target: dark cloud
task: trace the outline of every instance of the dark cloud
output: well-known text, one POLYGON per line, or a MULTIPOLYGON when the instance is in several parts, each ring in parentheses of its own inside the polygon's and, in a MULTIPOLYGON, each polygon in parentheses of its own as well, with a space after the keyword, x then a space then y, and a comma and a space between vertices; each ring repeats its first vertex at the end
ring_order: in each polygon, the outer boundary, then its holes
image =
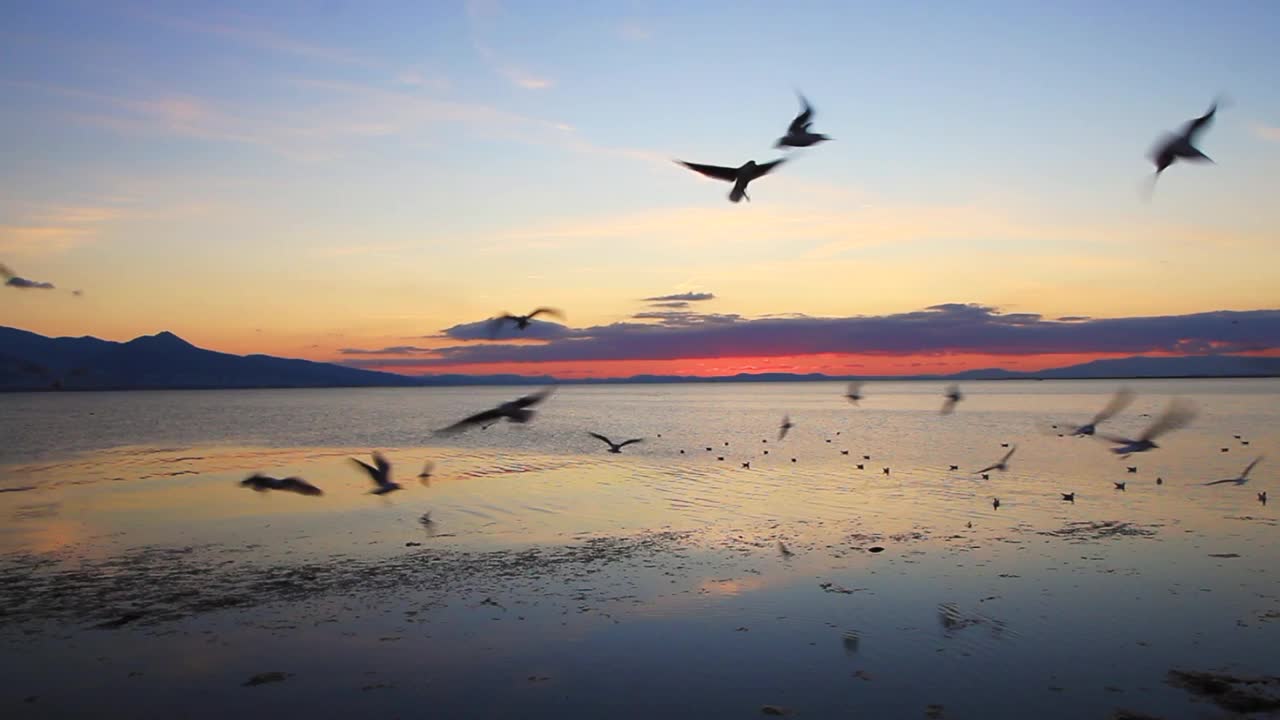
POLYGON ((673 301, 671 302, 660 302, 652 303, 652 307, 659 308, 688 309, 692 305, 686 301, 673 301))
POLYGON ((1092 319, 1091 317, 1087 316, 1063 316, 1056 319, 1061 322, 1075 322, 1086 321, 1092 319))
MULTIPOLYGON (((692 358, 849 354, 896 355, 958 353, 1017 355, 1072 353, 1225 353, 1280 348, 1280 310, 1220 311, 1184 315, 1074 320, 1047 320, 1035 313, 1002 314, 994 308, 976 304, 948 303, 913 312, 879 316, 742 318, 736 315, 713 315, 679 311, 639 313, 631 319, 651 322, 623 322, 575 330, 551 324, 541 344, 482 343, 439 348, 415 363, 421 365, 628 360, 662 360, 692 358)), ((452 328, 445 334, 456 339, 469 339, 482 323, 452 328)), ((385 366, 373 361, 350 361, 363 367, 385 366)))
POLYGON ((342 348, 339 353, 345 355, 405 355, 430 352, 430 349, 413 346, 392 346, 378 349, 342 348))
POLYGON ((22 289, 56 289, 52 283, 35 281, 18 276, 13 270, 0 262, 0 276, 6 279, 5 285, 11 287, 22 289))
POLYGON ((704 292, 687 292, 685 293, 649 297, 642 299, 646 302, 655 302, 678 301, 693 302, 713 300, 715 297, 714 293, 704 292))
POLYGON ((11 276, 5 283, 6 286, 22 289, 56 289, 52 283, 35 281, 16 276, 11 276))

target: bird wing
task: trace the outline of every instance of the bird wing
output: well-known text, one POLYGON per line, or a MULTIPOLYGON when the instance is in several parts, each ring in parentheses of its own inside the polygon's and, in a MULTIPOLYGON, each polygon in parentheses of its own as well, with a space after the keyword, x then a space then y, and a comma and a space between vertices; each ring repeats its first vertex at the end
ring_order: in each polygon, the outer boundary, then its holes
POLYGON ((1235 478, 1228 478, 1220 480, 1214 481, 1204 483, 1205 486, 1212 486, 1220 484, 1233 483, 1237 483, 1239 479, 1235 478))
POLYGON ((760 177, 766 175, 778 166, 784 163, 786 159, 780 159, 767 163, 756 165, 757 173, 756 177, 760 177))
POLYGON ((1254 459, 1243 471, 1240 476, 1242 478, 1246 478, 1253 468, 1259 463, 1262 458, 1260 455, 1259 457, 1254 459))
POLYGON ((379 470, 373 466, 357 458, 350 458, 352 462, 354 462, 365 470, 375 482, 377 482, 379 470))
POLYGON ((1195 410, 1188 402, 1174 399, 1163 415, 1150 425, 1139 440, 1150 440, 1160 435, 1184 426, 1190 422, 1195 416, 1195 410))
POLYGON ((555 386, 551 386, 540 391, 517 399, 507 404, 516 408, 522 408, 540 403, 555 391, 555 386))
POLYGON ((388 484, 390 481, 390 475, 391 465, 387 459, 380 452, 374 452, 373 456, 378 475, 374 479, 380 484, 388 484))
POLYGON ((1214 102, 1205 114, 1188 122, 1183 131, 1183 134, 1186 138, 1188 142, 1194 142, 1195 136, 1210 125, 1215 115, 1217 107, 1217 102, 1214 102))
POLYGON ((536 309, 528 315, 529 319, 541 314, 546 314, 563 319, 564 316, 562 312, 556 309, 547 307, 541 307, 536 309))
POLYGON ((632 444, 644 442, 643 438, 633 438, 635 439, 630 439, 623 442, 619 444, 619 448, 632 444))
POLYGON ((806 131, 812 120, 813 114, 813 109, 803 95, 797 93, 802 106, 802 111, 793 119, 788 128, 788 134, 798 134, 806 131))
POLYGON ((1000 465, 997 463, 984 468, 980 470, 974 472, 974 474, 980 474, 985 473, 997 468, 1000 465))
POLYGON ((1121 388, 1112 398, 1103 409, 1096 414, 1089 424, 1096 425, 1108 419, 1121 411, 1131 403, 1134 397, 1133 392, 1127 388, 1121 388))
POLYGON ((588 436, 589 435, 604 442, 612 447, 616 445, 608 438, 600 434, 593 432, 588 432, 588 436))
POLYGON ((947 397, 941 410, 941 414, 949 414, 953 411, 957 401, 951 397, 947 397))
POLYGON ((1009 460, 1016 451, 1017 447, 1014 446, 1005 454, 999 464, 1003 465, 1009 460))
POLYGON ((469 426, 482 423, 493 420, 495 421, 504 417, 504 413, 498 408, 494 408, 470 416, 438 431, 437 434, 452 434, 467 429, 469 426))
POLYGON ((735 182, 737 178, 738 170, 737 168, 691 163, 683 161, 676 161, 677 163, 706 176, 713 178, 731 182, 735 182))
POLYGON ((318 496, 323 494, 322 490, 308 482, 298 477, 289 477, 282 480, 280 484, 280 489, 295 492, 303 495, 314 496, 318 496))

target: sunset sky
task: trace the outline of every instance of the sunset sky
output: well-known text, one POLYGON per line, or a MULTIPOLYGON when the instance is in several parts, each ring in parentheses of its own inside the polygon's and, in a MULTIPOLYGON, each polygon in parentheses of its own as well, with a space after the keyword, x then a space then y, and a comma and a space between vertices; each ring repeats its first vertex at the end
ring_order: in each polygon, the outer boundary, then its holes
POLYGON ((572 376, 779 371, 890 374, 1000 366, 1026 370, 1119 355, 1280 350, 1280 2, 887 3, 803 2, 369 2, 318 0, 311 2, 17 2, 4 5, 0 37, 0 261, 11 275, 0 291, 0 324, 50 335, 92 335, 118 341, 167 329, 207 349, 311 358, 399 372, 512 372, 572 376), (816 107, 815 129, 833 136, 750 186, 752 202, 728 203, 729 184, 704 179, 671 160, 730 165, 781 157, 773 145, 798 109, 797 89, 816 107), (1151 146, 1220 97, 1226 102, 1198 145, 1216 164, 1175 164, 1145 200, 1151 146), (564 321, 536 322, 516 343, 510 330, 490 341, 485 318, 545 305, 564 309, 564 321))

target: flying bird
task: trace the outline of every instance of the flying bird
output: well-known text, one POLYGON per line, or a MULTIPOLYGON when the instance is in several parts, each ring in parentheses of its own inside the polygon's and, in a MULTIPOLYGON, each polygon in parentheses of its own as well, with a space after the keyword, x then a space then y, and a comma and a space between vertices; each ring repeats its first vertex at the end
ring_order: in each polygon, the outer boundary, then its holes
POLYGON ((1257 498, 1259 502, 1265 505, 1267 502, 1267 491, 1262 491, 1257 494, 1257 498))
POLYGON ((1001 504, 999 498, 993 498, 992 505, 993 505, 993 509, 998 510, 1001 504))
POLYGON ((944 396, 945 400, 944 404, 941 410, 941 414, 947 415, 952 413, 957 403, 963 399, 963 396, 959 389, 958 385, 951 385, 947 390, 944 396))
POLYGON ((381 453, 375 452, 372 454, 374 461, 374 466, 355 458, 351 458, 352 462, 356 463, 368 473, 375 484, 375 488, 370 494, 383 495, 401 489, 402 486, 390 480, 391 465, 381 453))
POLYGON ((434 467, 434 463, 429 460, 424 463, 423 470, 419 473, 418 478, 424 486, 429 486, 434 467))
POLYGON ((1069 435, 1076 436, 1093 436, 1096 431, 1096 426, 1120 412, 1130 404, 1134 397, 1134 393, 1127 388, 1120 388, 1103 409, 1096 414, 1087 424, 1076 427, 1069 435))
POLYGON ((1259 456, 1247 465, 1238 477, 1219 480, 1206 483, 1204 484, 1208 486, 1228 483, 1237 485, 1242 485, 1248 482, 1248 477, 1253 468, 1261 461, 1262 456, 1259 456))
POLYGON ((863 383, 859 382, 850 382, 845 396, 850 402, 856 406, 863 397, 861 390, 863 383))
POLYGON ((744 199, 751 201, 745 190, 749 183, 767 174, 785 161, 781 159, 759 165, 754 161, 749 161, 738 168, 734 168, 677 161, 678 164, 708 177, 734 183, 734 185, 729 195, 729 201, 736 203, 744 199))
POLYGON ((270 490, 277 490, 297 493, 302 495, 315 496, 323 495, 323 490, 298 477, 277 478, 260 474, 255 474, 241 481, 241 485, 259 492, 266 492, 270 490))
POLYGON ((786 134, 775 143, 776 148, 807 147, 832 139, 826 135, 810 132, 814 113, 813 109, 803 95, 797 93, 799 99, 802 106, 801 112, 791 121, 786 134))
POLYGON ((1016 446, 1008 451, 998 462, 975 472, 975 474, 985 474, 992 470, 997 470, 1002 472, 1007 470, 1007 462, 1016 451, 1016 446))
POLYGON ((610 446, 608 452, 615 454, 620 454, 623 447, 631 444, 643 442, 643 438, 638 438, 630 439, 620 443, 616 443, 603 435, 593 432, 588 432, 588 435, 604 442, 610 446))
POLYGON ((1122 481, 1118 482, 1114 482, 1115 489, 1123 491, 1127 490, 1126 489, 1127 483, 1122 481))
POLYGON ((1179 134, 1167 133, 1150 153, 1150 158, 1156 167, 1155 174, 1156 179, 1168 167, 1178 160, 1214 162, 1194 145, 1198 135, 1205 130, 1214 118, 1218 105, 1216 100, 1205 114, 1188 122, 1179 134))
POLYGON ((536 413, 528 407, 542 403, 556 388, 552 386, 535 393, 502 404, 495 408, 475 414, 436 432, 437 435, 447 435, 460 432, 474 425, 482 425, 491 424, 505 418, 509 422, 521 424, 529 422, 536 413))
POLYGON ((533 319, 540 314, 544 314, 563 319, 564 315, 561 311, 547 307, 540 307, 526 315, 514 315, 506 312, 490 321, 490 338, 495 337, 506 322, 511 321, 516 328, 522 331, 527 329, 533 319))
POLYGON ((1074 503, 1075 501, 1075 493, 1074 492, 1070 493, 1061 493, 1062 500, 1074 503))
POLYGON ((1183 401, 1174 400, 1170 404, 1165 413, 1155 420, 1143 433, 1139 438, 1133 439, 1115 436, 1102 436, 1105 440, 1119 445, 1111 449, 1114 453, 1121 455, 1147 451, 1160 447, 1153 441, 1156 437, 1187 425, 1195 416, 1194 408, 1189 404, 1183 401))
POLYGON ((784 418, 780 426, 778 440, 780 441, 786 436, 788 432, 794 425, 790 420, 789 415, 783 417, 784 418))

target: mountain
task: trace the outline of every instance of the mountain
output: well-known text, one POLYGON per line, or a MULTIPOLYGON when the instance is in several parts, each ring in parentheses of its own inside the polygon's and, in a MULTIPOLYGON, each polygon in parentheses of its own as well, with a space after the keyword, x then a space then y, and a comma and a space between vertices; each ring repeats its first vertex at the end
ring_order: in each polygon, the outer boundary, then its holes
POLYGON ((73 389, 77 390, 142 389, 267 388, 410 386, 422 384, 416 379, 390 373, 369 371, 325 363, 260 355, 241 356, 202 349, 167 331, 121 343, 91 338, 50 338, 18 329, 0 327, 0 390, 73 389))
POLYGON ((1032 372, 1011 371, 997 368, 978 369, 947 375, 879 376, 833 376, 821 374, 764 373, 714 377, 639 375, 626 378, 576 379, 558 380, 551 376, 439 374, 414 377, 325 363, 260 355, 241 356, 198 348, 168 331, 119 343, 90 337, 52 338, 17 329, 0 327, 0 390, 198 389, 519 385, 627 383, 631 384, 831 381, 855 379, 870 380, 921 380, 946 381, 1024 379, 1079 379, 1280 376, 1280 358, 1233 355, 1211 355, 1168 357, 1136 357, 1102 360, 1032 372))

